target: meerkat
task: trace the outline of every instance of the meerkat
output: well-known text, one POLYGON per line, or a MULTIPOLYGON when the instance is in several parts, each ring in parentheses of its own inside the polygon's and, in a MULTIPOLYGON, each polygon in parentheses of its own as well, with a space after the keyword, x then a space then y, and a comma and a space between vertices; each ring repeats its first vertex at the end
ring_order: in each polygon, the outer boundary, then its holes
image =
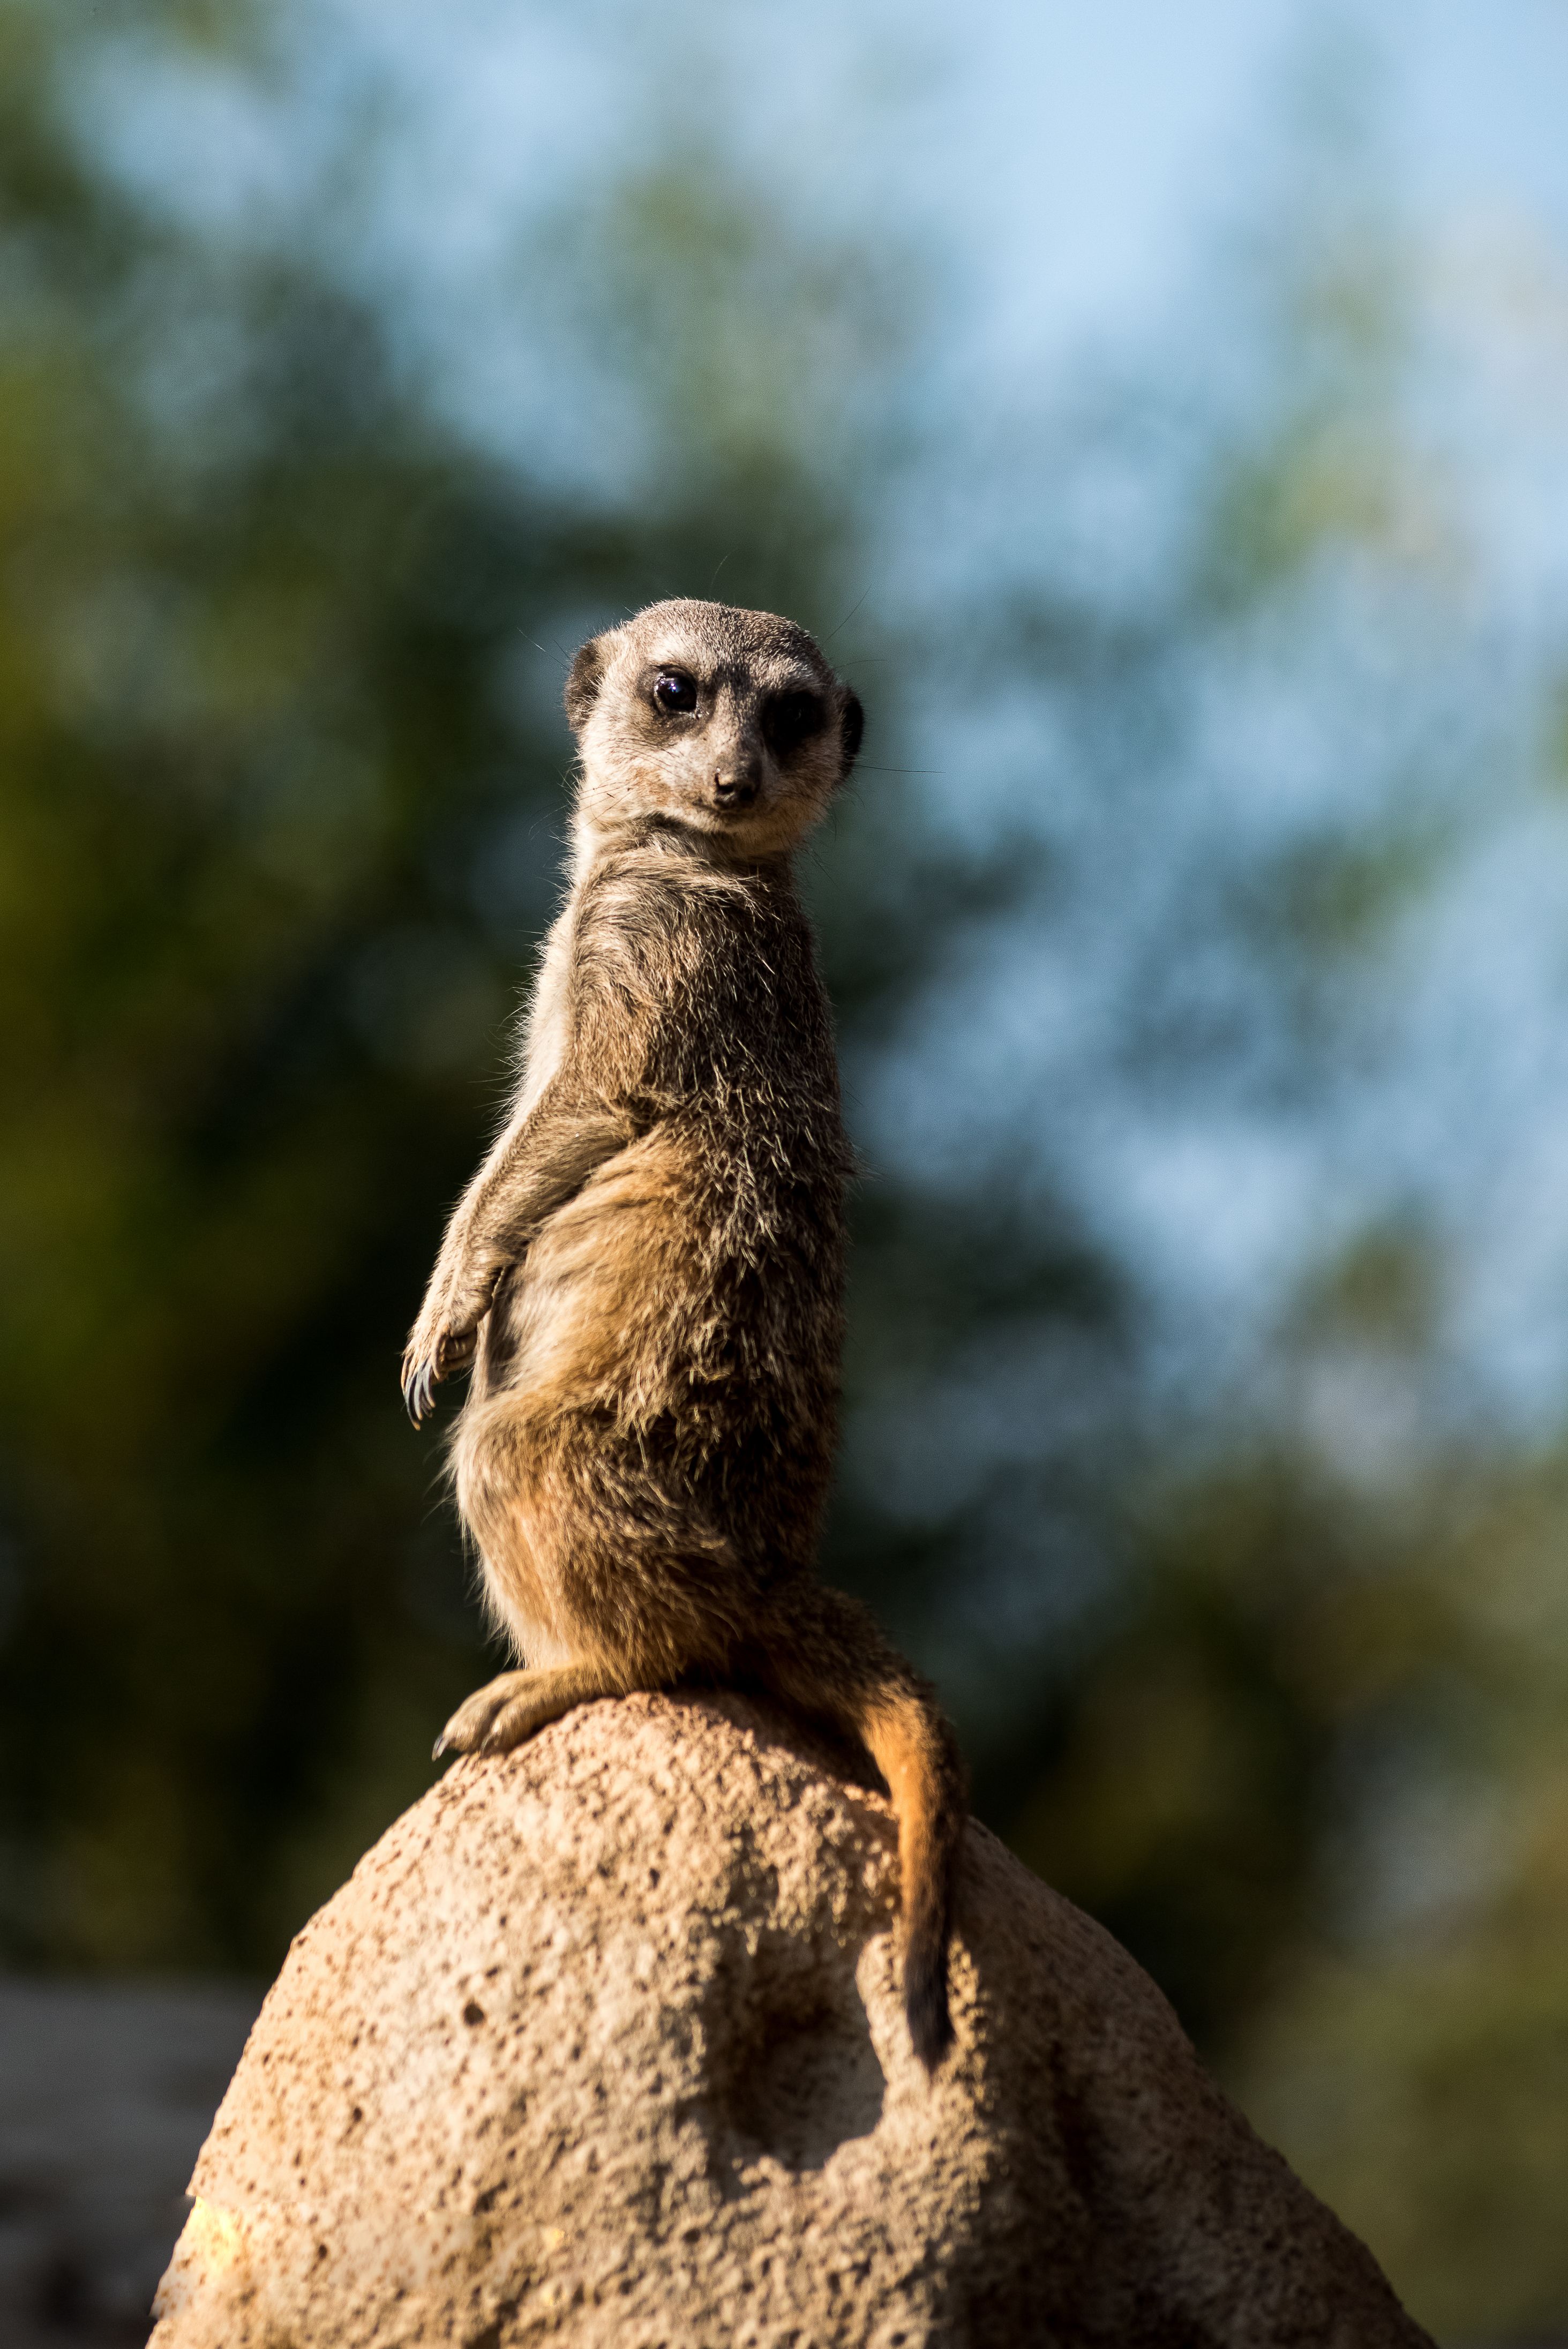
POLYGON ((524 1030, 519 1084, 504 1130, 453 1213, 401 1368, 405 1403, 418 1424, 440 1379, 472 1365, 450 1455, 459 1510, 481 1559, 486 1606, 523 1661, 468 1698, 445 1728, 435 1753, 504 1752, 580 1702, 686 1681, 767 1691, 861 1743, 888 1784, 898 1821, 906 2014, 917 2054, 933 2071, 950 2043, 947 1946, 966 1800, 956 1742, 931 1693, 861 1606, 815 1579, 815 1549, 836 1442, 845 1255, 844 1188, 849 1168, 831 1019, 791 857, 849 773, 861 741, 862 708, 805 630, 783 617, 698 601, 671 599, 588 641, 572 662, 565 702, 580 756, 567 896, 546 942, 524 1030))

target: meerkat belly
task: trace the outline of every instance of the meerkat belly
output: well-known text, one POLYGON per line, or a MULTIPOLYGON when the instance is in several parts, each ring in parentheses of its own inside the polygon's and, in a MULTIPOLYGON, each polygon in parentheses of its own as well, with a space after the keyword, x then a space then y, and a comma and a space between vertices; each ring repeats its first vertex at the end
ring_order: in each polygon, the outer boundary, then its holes
POLYGON ((769 1246, 788 1245, 777 1215, 737 1215, 715 1176, 711 1152, 691 1137, 661 1127, 604 1164, 536 1235, 505 1299, 508 1390, 546 1411, 607 1410, 623 1424, 649 1426, 672 1412, 690 1417, 693 1383, 725 1381, 739 1348, 754 1367, 771 1359, 766 1327, 784 1284, 770 1280, 769 1246))
POLYGON ((601 1404, 652 1404, 668 1344, 660 1342, 670 1307, 691 1255, 690 1185, 680 1153, 657 1135, 639 1141, 595 1172, 575 1197, 551 1216, 534 1238, 498 1309, 504 1316, 505 1384, 512 1392, 553 1411, 601 1404))

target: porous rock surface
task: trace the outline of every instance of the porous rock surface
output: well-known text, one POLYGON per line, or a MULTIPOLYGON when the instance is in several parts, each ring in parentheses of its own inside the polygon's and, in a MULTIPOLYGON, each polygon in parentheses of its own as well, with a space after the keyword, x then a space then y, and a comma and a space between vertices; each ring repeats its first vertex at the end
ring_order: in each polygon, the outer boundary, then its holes
POLYGON ((225 2096, 192 2182, 198 2199, 161 2289, 155 2349, 405 2349, 405 2344, 505 2349, 556 2339, 588 2349, 1019 2349, 1418 2344, 1368 2253, 1255 2137, 1201 2072, 1167 2003, 1123 1951, 977 1827, 969 1833, 953 1969, 958 2047, 932 2084, 910 2054, 896 1980, 896 1844, 888 1808, 782 1718, 733 1697, 643 1697, 581 1708, 504 1760, 463 1760, 389 1832, 296 1940, 225 2096))

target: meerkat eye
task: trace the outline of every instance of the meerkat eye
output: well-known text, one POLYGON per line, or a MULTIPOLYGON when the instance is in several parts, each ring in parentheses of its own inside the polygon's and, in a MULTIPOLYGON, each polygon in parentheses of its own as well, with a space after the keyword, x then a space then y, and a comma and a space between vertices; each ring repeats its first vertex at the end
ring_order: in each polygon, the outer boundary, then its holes
POLYGON ((659 671, 654 684, 653 698, 656 707, 667 714, 690 713, 698 707, 698 690, 694 680, 685 673, 672 668, 659 671))
POLYGON ((763 715, 763 732, 770 747, 777 756, 786 755, 807 739, 820 731, 824 721, 824 707, 820 698, 807 690, 776 695, 766 703, 763 715))

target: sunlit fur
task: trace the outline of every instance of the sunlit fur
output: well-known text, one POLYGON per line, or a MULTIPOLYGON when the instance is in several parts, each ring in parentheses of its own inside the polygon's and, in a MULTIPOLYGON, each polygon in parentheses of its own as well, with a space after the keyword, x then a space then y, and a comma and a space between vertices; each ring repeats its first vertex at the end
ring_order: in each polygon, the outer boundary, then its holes
POLYGON ((955 1743, 927 1687, 891 1649, 866 1609, 815 1580, 814 1562, 836 1437, 847 1165, 831 1023, 789 857, 846 777, 859 740, 859 706, 802 629, 771 616, 686 600, 657 605, 582 648, 566 694, 582 759, 568 895, 544 955, 509 1123, 454 1213, 404 1363, 405 1394, 420 1417, 439 1378, 470 1360, 474 1371, 451 1454, 459 1507, 482 1557, 488 1603, 525 1665, 478 1691, 447 1725, 442 1748, 503 1751, 578 1702, 691 1679, 764 1689, 861 1740, 887 1780, 899 1818, 907 2007, 916 2051, 933 2068, 950 2041, 946 1960, 964 1795, 955 1743), (701 707, 671 718, 653 698, 661 671, 695 681, 701 707), (807 696, 819 722, 797 742, 780 738, 778 696, 807 696))

